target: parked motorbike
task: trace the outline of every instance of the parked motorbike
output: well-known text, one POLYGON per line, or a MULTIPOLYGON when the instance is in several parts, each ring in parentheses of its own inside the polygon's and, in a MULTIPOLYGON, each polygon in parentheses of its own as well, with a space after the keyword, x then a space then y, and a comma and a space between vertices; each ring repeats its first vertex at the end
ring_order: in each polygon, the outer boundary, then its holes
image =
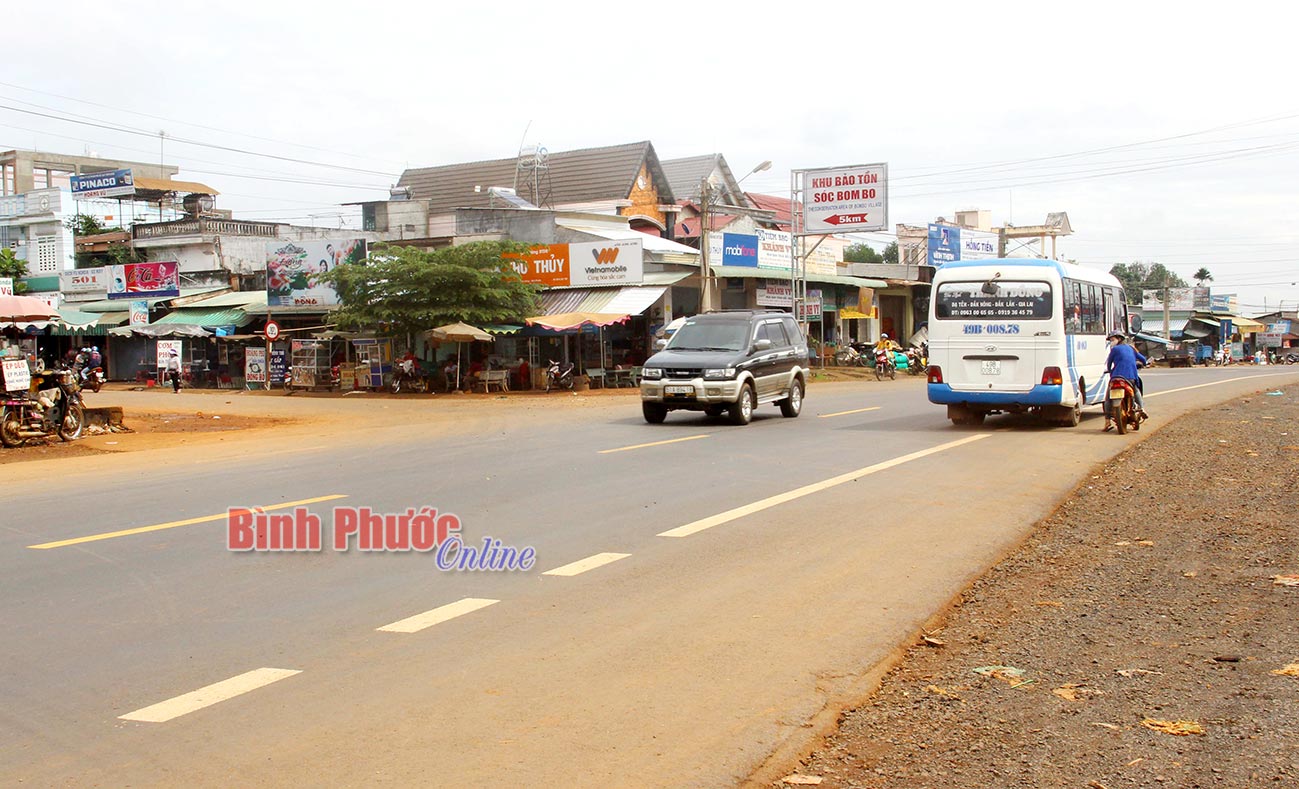
POLYGON ((874 352, 875 368, 875 375, 878 380, 882 380, 884 376, 888 376, 892 380, 896 379, 896 365, 893 356, 893 352, 889 350, 877 348, 874 352))
POLYGON ((835 361, 838 366, 867 366, 867 358, 862 352, 861 345, 857 343, 841 346, 836 352, 835 357, 835 361))
POLYGON ((0 408, 0 443, 7 447, 17 447, 29 440, 56 435, 63 441, 70 441, 80 437, 85 423, 84 405, 81 396, 76 373, 66 369, 42 372, 33 376, 37 383, 37 395, 34 399, 26 393, 6 392, 0 408), (52 381, 52 386, 44 386, 52 381))
POLYGON ((549 392, 553 389, 564 389, 571 390, 574 385, 573 374, 575 365, 571 362, 561 363, 550 359, 547 371, 545 392, 549 392))
POLYGON ((914 347, 910 347, 905 352, 908 364, 907 371, 909 375, 922 375, 926 374, 927 366, 927 357, 921 349, 914 347))
POLYGON ((1113 420, 1118 433, 1125 434, 1129 428, 1135 431, 1140 430, 1141 416, 1136 406, 1134 386, 1132 382, 1121 378, 1111 378, 1107 395, 1110 407, 1109 415, 1113 420))
POLYGON ((1299 363, 1299 354, 1293 353, 1289 353, 1284 358, 1284 363, 1288 365, 1299 363))
POLYGON ((426 392, 428 388, 427 381, 422 374, 417 361, 412 359, 405 359, 400 361, 395 365, 391 384, 391 391, 395 394, 399 393, 404 389, 421 393, 426 392))

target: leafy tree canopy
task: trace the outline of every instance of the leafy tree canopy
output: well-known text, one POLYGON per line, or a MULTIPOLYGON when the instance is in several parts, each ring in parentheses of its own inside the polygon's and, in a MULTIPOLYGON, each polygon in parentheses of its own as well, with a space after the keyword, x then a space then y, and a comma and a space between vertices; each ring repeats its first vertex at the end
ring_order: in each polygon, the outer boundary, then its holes
POLYGON ((883 260, 885 263, 896 264, 899 262, 899 254, 897 241, 890 243, 884 250, 882 254, 883 260))
POLYGON ((1128 264, 1115 264, 1109 272, 1121 281, 1129 303, 1141 303, 1144 290, 1161 289, 1165 287, 1176 288, 1189 287, 1188 283, 1178 275, 1159 263, 1148 264, 1138 261, 1128 264))
POLYGON ((27 275, 27 267, 26 262, 17 258, 13 250, 7 247, 0 249, 0 278, 12 278, 14 282, 14 294, 26 292, 27 284, 18 279, 27 275))
POLYGON ((867 244, 863 243, 855 243, 848 246, 844 249, 843 257, 845 262, 866 263, 880 263, 884 262, 883 256, 873 248, 867 244))
POLYGON ((1205 267, 1201 267, 1194 273, 1193 278, 1198 286, 1203 286, 1206 282, 1213 281, 1213 277, 1209 270, 1205 267))
POLYGON ((522 282, 502 260, 504 254, 525 252, 527 245, 510 242, 479 242, 435 250, 387 246, 372 249, 367 264, 338 266, 319 278, 335 287, 342 305, 335 314, 341 328, 354 330, 380 328, 392 334, 415 333, 458 321, 478 326, 519 319, 536 314, 539 286, 522 282))

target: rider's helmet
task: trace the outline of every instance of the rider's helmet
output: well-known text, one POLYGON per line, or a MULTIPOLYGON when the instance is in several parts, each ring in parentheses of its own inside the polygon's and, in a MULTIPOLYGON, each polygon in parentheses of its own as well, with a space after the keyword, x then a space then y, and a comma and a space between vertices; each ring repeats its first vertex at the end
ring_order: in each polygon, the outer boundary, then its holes
POLYGON ((1120 332, 1115 331, 1108 334, 1106 339, 1108 340, 1117 338, 1120 342, 1124 341, 1126 339, 1125 335, 1120 332))
POLYGON ((887 333, 883 333, 881 336, 881 339, 889 339, 889 335, 887 333))
POLYGON ((91 349, 92 352, 98 352, 99 350, 97 346, 92 346, 91 349))

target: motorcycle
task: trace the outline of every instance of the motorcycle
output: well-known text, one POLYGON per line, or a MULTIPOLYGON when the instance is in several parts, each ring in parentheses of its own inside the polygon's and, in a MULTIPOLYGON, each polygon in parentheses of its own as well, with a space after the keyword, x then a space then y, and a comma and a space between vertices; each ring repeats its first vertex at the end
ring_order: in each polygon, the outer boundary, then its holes
POLYGON ((1141 418, 1140 413, 1136 406, 1134 385, 1130 381, 1120 378, 1111 378, 1108 389, 1107 396, 1110 408, 1109 414, 1119 434, 1125 434, 1130 427, 1134 431, 1140 430, 1141 418))
POLYGON ((927 370, 927 359, 922 350, 913 346, 907 349, 905 352, 908 364, 907 371, 909 375, 925 375, 927 370))
POLYGON ((418 366, 418 361, 411 359, 405 359, 398 362, 394 370, 391 385, 391 391, 395 394, 400 393, 404 387, 415 392, 424 393, 428 388, 427 383, 418 366))
POLYGON ((550 359, 546 375, 546 383, 545 392, 549 393, 552 389, 573 389, 574 384, 573 377, 574 366, 572 362, 561 363, 550 359))
POLYGON ((7 447, 19 447, 28 440, 56 435, 63 441, 70 441, 80 437, 84 427, 85 415, 76 373, 66 369, 37 373, 37 396, 34 400, 26 393, 6 392, 0 408, 0 443, 7 447), (40 388, 51 378, 54 382, 54 387, 40 388))
POLYGON ((874 350, 875 369, 875 375, 877 380, 882 380, 886 375, 892 380, 896 379, 896 365, 891 350, 878 348, 874 350))
POLYGON ((105 381, 105 376, 102 367, 97 367, 88 369, 82 373, 83 380, 82 387, 84 389, 88 388, 95 393, 99 393, 105 381))
POLYGON ((1284 356, 1284 363, 1288 365, 1299 363, 1299 354, 1291 353, 1284 356))

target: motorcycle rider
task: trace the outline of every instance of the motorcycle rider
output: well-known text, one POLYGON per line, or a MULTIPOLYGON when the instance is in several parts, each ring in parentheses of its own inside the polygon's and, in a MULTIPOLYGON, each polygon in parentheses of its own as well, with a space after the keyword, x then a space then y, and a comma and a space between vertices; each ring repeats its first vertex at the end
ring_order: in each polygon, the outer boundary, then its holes
MULTIPOLYGON (((1106 371, 1112 379, 1123 379, 1132 383, 1138 418, 1143 420, 1149 417, 1144 410, 1142 384, 1137 370, 1148 363, 1147 358, 1125 342, 1126 338, 1122 333, 1116 331, 1107 336, 1107 340, 1110 344, 1110 350, 1106 362, 1106 371)), ((1108 431, 1114 427, 1110 400, 1107 396, 1104 401, 1105 423, 1103 430, 1108 431)))
POLYGON ((890 367, 895 366, 895 361, 893 356, 893 352, 901 347, 891 339, 887 333, 882 333, 880 338, 874 346, 878 360, 880 352, 884 354, 884 358, 890 367))

